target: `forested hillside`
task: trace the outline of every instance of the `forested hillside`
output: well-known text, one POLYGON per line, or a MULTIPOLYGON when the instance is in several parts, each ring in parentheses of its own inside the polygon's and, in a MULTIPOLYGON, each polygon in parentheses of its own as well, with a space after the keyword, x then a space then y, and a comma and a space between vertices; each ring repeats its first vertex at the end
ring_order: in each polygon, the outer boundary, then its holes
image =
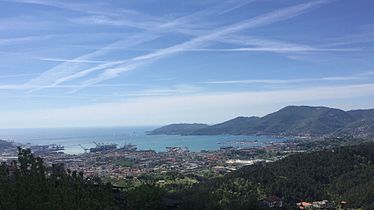
POLYGON ((196 123, 192 124, 182 123, 180 124, 174 124, 168 125, 154 130, 149 134, 156 135, 162 134, 167 135, 189 135, 193 134, 194 131, 201 129, 207 128, 209 126, 205 124, 200 124, 196 123))
POLYGON ((323 107, 297 106, 288 106, 278 111, 262 117, 239 117, 214 125, 201 127, 182 124, 172 124, 157 129, 149 133, 154 135, 158 134, 187 135, 218 135, 222 134, 241 135, 264 135, 287 136, 325 137, 328 136, 350 136, 362 138, 369 138, 374 137, 374 110, 361 110, 345 111, 338 109, 323 107), (173 128, 171 133, 169 128, 173 128))
POLYGON ((348 202, 351 206, 356 208, 363 207, 363 209, 374 209, 374 143, 368 143, 356 146, 336 148, 317 152, 293 155, 279 161, 262 165, 249 166, 241 169, 228 175, 225 179, 242 178, 254 183, 259 183, 262 189, 268 194, 276 195, 283 198, 287 203, 291 205, 299 201, 308 201, 328 199, 338 202, 343 200, 348 202))

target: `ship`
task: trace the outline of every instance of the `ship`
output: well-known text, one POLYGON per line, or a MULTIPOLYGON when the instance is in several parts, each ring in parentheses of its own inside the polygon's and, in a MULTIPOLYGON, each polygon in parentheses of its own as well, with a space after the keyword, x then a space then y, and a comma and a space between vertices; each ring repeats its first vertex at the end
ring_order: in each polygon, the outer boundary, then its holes
POLYGON ((136 145, 129 143, 128 144, 124 144, 124 146, 120 148, 119 149, 119 150, 124 151, 136 151, 137 149, 136 145))
POLYGON ((64 151, 64 146, 63 146, 56 144, 52 144, 50 145, 31 145, 30 148, 32 152, 39 155, 53 153, 59 153, 64 151))
POLYGON ((117 144, 108 144, 98 143, 94 142, 94 144, 97 146, 93 148, 90 148, 90 152, 94 153, 95 152, 103 152, 112 151, 116 149, 117 149, 117 144))

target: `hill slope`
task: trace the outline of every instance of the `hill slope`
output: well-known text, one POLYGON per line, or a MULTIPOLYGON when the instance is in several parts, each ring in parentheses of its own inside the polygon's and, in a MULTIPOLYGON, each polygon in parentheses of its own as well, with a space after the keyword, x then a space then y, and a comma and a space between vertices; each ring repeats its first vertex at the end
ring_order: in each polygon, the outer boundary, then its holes
POLYGON ((276 112, 267 115, 263 117, 238 117, 219 124, 209 126, 204 124, 173 124, 154 130, 151 134, 195 135, 217 135, 221 134, 242 135, 265 135, 288 136, 308 136, 317 137, 335 135, 342 136, 351 135, 355 137, 374 137, 374 109, 368 110, 361 110, 345 111, 338 109, 323 107, 297 106, 288 106, 276 112))
POLYGON ((149 133, 151 135, 190 135, 195 131, 209 127, 209 126, 205 124, 201 124, 195 123, 193 124, 181 123, 179 124, 171 124, 154 130, 149 133))
POLYGON ((352 121, 352 117, 347 113, 342 110, 323 107, 294 106, 293 106, 288 106, 274 113, 267 115, 259 120, 258 124, 252 129, 253 133, 267 135, 303 136, 307 136, 326 135, 344 127, 348 123, 352 121))
POLYGON ((231 134, 245 134, 256 124, 259 119, 258 117, 238 117, 231 120, 218 124, 214 125, 201 129, 197 130, 192 133, 195 135, 206 135, 206 134, 210 135, 231 134))
POLYGON ((343 136, 344 135, 350 135, 361 138, 374 138, 374 109, 369 109, 371 110, 358 110, 348 111, 347 113, 351 115, 354 119, 354 121, 350 123, 343 128, 335 132, 335 135, 343 136))
POLYGON ((338 202, 342 200, 348 201, 351 207, 357 208, 370 209, 374 208, 374 170, 374 143, 368 143, 356 146, 343 147, 311 153, 295 154, 276 162, 270 163, 263 165, 256 165, 244 167, 226 176, 226 179, 243 178, 253 183, 258 183, 265 192, 269 195, 276 195, 282 198, 291 205, 302 200, 311 201, 322 200, 326 199, 338 202))

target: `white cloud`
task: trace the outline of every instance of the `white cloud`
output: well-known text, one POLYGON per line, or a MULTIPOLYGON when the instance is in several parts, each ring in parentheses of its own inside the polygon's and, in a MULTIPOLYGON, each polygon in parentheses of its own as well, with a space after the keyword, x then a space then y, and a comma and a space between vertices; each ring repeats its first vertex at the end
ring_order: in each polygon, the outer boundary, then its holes
MULTIPOLYGON (((20 90, 39 89, 63 89, 82 88, 82 85, 56 85, 58 86, 52 85, 45 85, 41 86, 37 85, 33 85, 15 84, 0 84, 0 90, 20 90)), ((139 86, 139 84, 133 84, 127 83, 125 84, 98 84, 90 86, 89 88, 97 88, 116 87, 122 87, 135 86, 139 86)), ((3 77, 1 75, 0 78, 20 77, 26 76, 29 74, 21 74, 19 75, 7 75, 3 77)))
POLYGON ((54 58, 41 58, 38 60, 47 61, 59 62, 74 63, 108 63, 111 61, 107 61, 91 60, 87 60, 71 59, 54 58))
POLYGON ((355 80, 366 79, 368 75, 364 75, 359 74, 355 75, 345 76, 340 76, 324 77, 318 78, 298 79, 257 79, 237 80, 226 80, 210 81, 204 82, 202 83, 209 84, 276 84, 280 85, 285 84, 297 84, 304 83, 304 84, 313 82, 334 81, 351 81, 355 80))
MULTIPOLYGON (((0 75, 0 79, 7 78, 12 78, 25 77, 34 76, 37 74, 28 74, 24 73, 26 74, 16 74, 4 75, 0 75)), ((1 90, 1 86, 0 84, 0 88, 1 90)))
MULTIPOLYGON (((341 52, 346 52, 357 51, 360 49, 347 48, 343 49, 335 48, 315 48, 299 46, 281 47, 273 46, 270 46, 266 47, 253 47, 231 48, 227 48, 223 49, 217 48, 206 48, 188 49, 180 50, 183 52, 275 52, 279 53, 292 52, 341 52)), ((256 45, 256 43, 251 43, 251 45, 256 45)), ((226 41, 229 42, 231 41, 226 41)))
POLYGON ((368 71, 361 74, 363 76, 374 76, 374 71, 368 71))

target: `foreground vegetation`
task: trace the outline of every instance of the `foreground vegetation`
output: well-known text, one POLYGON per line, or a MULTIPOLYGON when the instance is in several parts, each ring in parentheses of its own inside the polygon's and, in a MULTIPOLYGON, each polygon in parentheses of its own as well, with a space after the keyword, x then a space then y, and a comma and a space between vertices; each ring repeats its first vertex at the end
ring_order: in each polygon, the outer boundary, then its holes
POLYGON ((84 178, 81 173, 73 172, 64 172, 59 165, 55 165, 51 168, 46 168, 42 159, 34 157, 29 150, 19 150, 19 160, 11 166, 3 164, 0 169, 0 209, 10 210, 15 209, 110 209, 148 210, 155 209, 209 210, 242 209, 268 209, 261 201, 270 196, 276 196, 282 199, 284 204, 283 209, 295 209, 297 202, 308 201, 328 200, 337 204, 341 201, 346 201, 349 208, 374 209, 374 143, 366 143, 358 145, 334 148, 310 153, 295 154, 273 163, 261 164, 248 166, 222 177, 210 178, 205 178, 176 174, 166 174, 148 175, 135 180, 121 182, 121 189, 116 188, 109 184, 105 184, 98 178, 84 178))
POLYGON ((343 200, 348 202, 349 206, 353 208, 374 209, 374 143, 367 143, 355 146, 340 147, 322 151, 293 155, 276 162, 263 165, 257 165, 243 168, 229 175, 224 179, 230 179, 239 177, 243 177, 247 180, 254 183, 260 183, 262 189, 268 194, 273 194, 283 198, 286 203, 291 206, 300 201, 311 201, 327 199, 337 203, 343 200))
POLYGON ((10 165, 2 164, 0 168, 0 209, 5 210, 41 210, 89 209, 119 209, 120 205, 116 201, 110 184, 105 185, 98 179, 83 178, 83 174, 69 171, 66 173, 61 169, 61 165, 56 165, 51 168, 46 168, 41 158, 35 157, 31 154, 30 150, 25 150, 19 149, 18 162, 14 162, 10 165))

